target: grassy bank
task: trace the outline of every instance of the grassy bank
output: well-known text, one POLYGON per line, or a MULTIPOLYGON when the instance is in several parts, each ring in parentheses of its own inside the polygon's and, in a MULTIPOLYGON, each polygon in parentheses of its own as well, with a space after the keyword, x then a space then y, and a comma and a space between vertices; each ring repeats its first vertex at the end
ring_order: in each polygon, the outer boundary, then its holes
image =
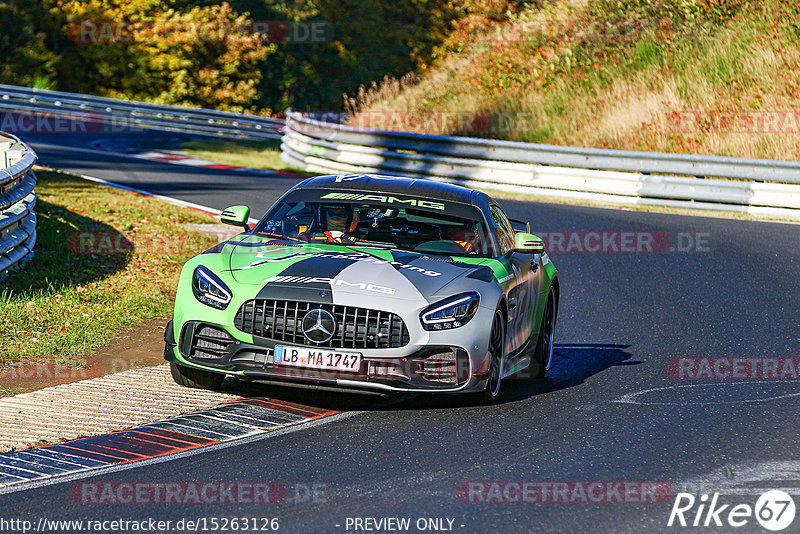
POLYGON ((387 81, 361 92, 349 101, 350 108, 358 112, 355 123, 391 126, 390 121, 416 132, 487 136, 523 141, 582 146, 800 160, 800 46, 800 3, 774 0, 588 0, 584 2, 551 2, 535 4, 501 23, 477 16, 461 23, 437 62, 419 76, 387 81), (463 132, 465 122, 451 119, 461 113, 475 114, 468 132, 463 132))
POLYGON ((84 358, 108 342, 121 328, 135 326, 152 318, 170 316, 179 271, 186 260, 214 244, 214 239, 185 229, 181 224, 214 222, 211 216, 131 193, 93 184, 87 181, 52 172, 40 171, 37 188, 38 241, 33 259, 21 270, 0 281, 0 372, 9 366, 44 361, 70 366, 83 366, 84 358))

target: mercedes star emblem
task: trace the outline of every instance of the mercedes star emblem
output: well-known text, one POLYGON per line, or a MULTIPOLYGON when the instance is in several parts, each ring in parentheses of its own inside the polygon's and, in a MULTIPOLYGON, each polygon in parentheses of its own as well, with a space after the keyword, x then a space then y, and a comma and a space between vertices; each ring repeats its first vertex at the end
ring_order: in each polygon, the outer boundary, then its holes
POLYGON ((336 320, 332 313, 322 308, 309 310, 302 319, 302 328, 303 334, 307 340, 317 344, 325 343, 333 338, 336 330, 336 320))

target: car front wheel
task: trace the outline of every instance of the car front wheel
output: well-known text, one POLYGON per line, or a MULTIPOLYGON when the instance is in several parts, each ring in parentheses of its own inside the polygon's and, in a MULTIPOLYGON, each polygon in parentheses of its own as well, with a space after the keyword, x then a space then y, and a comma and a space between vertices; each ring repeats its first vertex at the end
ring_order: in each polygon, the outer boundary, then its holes
POLYGON ((175 382, 180 385, 191 388, 204 389, 216 389, 220 388, 226 375, 218 373, 210 372, 199 369, 182 366, 170 361, 170 367, 172 376, 175 382))
POLYGON ((490 335, 489 349, 489 353, 491 360, 489 376, 485 389, 479 393, 475 394, 475 399, 478 404, 490 404, 496 401, 499 394, 502 378, 502 371, 505 327, 504 323, 502 310, 498 309, 495 312, 490 335))

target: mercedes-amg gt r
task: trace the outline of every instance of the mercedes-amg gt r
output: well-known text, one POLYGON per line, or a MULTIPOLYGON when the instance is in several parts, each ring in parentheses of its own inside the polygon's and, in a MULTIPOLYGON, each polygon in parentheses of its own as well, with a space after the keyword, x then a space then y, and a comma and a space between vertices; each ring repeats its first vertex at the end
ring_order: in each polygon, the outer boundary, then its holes
POLYGON ((165 354, 177 382, 188 387, 218 388, 227 374, 245 379, 391 392, 472 393, 487 403, 497 398, 502 379, 515 374, 541 378, 551 366, 560 291, 557 273, 540 239, 510 222, 497 202, 484 193, 451 184, 407 178, 356 174, 320 176, 303 181, 284 194, 252 229, 248 224, 250 208, 236 205, 223 211, 221 221, 242 227, 244 232, 187 261, 180 276, 173 319, 167 327, 165 354))

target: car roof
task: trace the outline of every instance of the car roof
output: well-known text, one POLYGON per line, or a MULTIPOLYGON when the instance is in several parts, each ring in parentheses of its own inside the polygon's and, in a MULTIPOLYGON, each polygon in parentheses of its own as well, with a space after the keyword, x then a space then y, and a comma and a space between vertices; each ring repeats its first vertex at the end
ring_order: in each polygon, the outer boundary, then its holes
POLYGON ((325 175, 309 178, 296 187, 304 189, 339 189, 374 193, 374 192, 411 195, 419 197, 478 205, 488 202, 489 198, 486 194, 462 186, 430 180, 396 176, 389 176, 373 174, 340 174, 338 175, 325 175))

